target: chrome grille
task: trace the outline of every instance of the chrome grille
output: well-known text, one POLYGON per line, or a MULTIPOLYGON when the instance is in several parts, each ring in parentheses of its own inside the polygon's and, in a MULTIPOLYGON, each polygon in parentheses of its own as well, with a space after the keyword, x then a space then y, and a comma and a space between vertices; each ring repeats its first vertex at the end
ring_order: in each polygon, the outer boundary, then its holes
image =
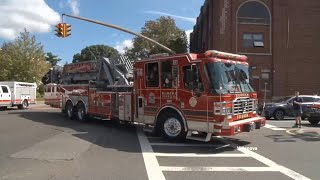
POLYGON ((254 100, 249 98, 240 98, 236 99, 233 103, 233 114, 235 115, 240 114, 247 113, 255 111, 254 106, 254 100))

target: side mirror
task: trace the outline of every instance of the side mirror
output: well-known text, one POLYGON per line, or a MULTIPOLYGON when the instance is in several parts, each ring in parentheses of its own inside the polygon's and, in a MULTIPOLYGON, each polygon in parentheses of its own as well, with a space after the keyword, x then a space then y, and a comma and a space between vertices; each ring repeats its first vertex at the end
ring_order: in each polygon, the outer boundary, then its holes
POLYGON ((197 90, 193 93, 198 97, 200 97, 202 93, 201 93, 200 89, 195 89, 197 90))

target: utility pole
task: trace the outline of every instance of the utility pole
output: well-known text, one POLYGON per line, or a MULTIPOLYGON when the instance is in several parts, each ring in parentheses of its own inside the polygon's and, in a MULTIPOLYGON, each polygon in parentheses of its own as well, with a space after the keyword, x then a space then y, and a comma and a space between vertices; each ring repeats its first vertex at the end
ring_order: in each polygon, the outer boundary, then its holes
POLYGON ((86 18, 77 16, 70 15, 66 14, 62 14, 62 20, 63 22, 63 17, 65 16, 81 20, 97 24, 112 28, 128 33, 142 38, 151 42, 161 47, 167 51, 172 54, 177 54, 174 51, 163 45, 152 39, 142 35, 138 33, 133 32, 127 29, 123 28, 122 27, 111 24, 106 23, 99 21, 86 18))
POLYGON ((262 114, 264 114, 265 107, 266 99, 266 88, 268 83, 266 81, 264 84, 264 101, 263 108, 262 112, 263 110, 262 114))

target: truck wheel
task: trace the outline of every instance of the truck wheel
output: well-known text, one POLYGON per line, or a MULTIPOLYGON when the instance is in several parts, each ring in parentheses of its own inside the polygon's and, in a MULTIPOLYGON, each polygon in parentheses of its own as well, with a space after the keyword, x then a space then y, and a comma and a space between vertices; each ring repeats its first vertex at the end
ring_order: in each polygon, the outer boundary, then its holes
POLYGON ((26 100, 24 100, 21 105, 18 105, 18 109, 27 109, 28 107, 28 101, 26 100))
POLYGON ((284 111, 280 109, 278 111, 277 109, 274 113, 274 117, 276 120, 280 120, 284 119, 284 111))
POLYGON ((86 113, 84 104, 82 102, 77 104, 76 113, 76 119, 81 122, 87 122, 88 120, 87 116, 86 118, 86 113))
POLYGON ((185 140, 186 136, 186 133, 184 124, 180 116, 178 115, 173 114, 173 115, 168 114, 160 117, 161 119, 160 118, 161 123, 160 130, 161 133, 163 138, 167 139, 169 141, 181 141, 185 140))
POLYGON ((7 107, 5 106, 1 107, 0 106, 0 110, 4 110, 3 111, 7 109, 7 107))
POLYGON ((311 120, 307 120, 313 125, 317 125, 320 121, 320 120, 310 119, 311 120))
POLYGON ((67 102, 66 106, 65 107, 65 113, 67 118, 71 120, 72 119, 74 118, 73 111, 73 106, 71 102, 67 102))

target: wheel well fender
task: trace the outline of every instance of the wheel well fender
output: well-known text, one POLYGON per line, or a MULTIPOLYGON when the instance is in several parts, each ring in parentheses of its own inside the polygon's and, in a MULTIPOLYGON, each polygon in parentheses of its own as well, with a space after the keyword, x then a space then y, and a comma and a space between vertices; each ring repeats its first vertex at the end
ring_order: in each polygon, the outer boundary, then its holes
POLYGON ((180 116, 182 120, 184 127, 185 131, 189 130, 188 129, 188 126, 186 121, 185 118, 182 113, 178 108, 171 106, 165 106, 163 107, 157 112, 155 120, 155 124, 156 128, 158 126, 160 121, 159 120, 158 118, 163 114, 168 113, 174 113, 180 116))
POLYGON ((67 104, 70 103, 71 103, 74 108, 74 104, 72 100, 71 99, 67 99, 64 106, 64 109, 66 109, 67 104))

